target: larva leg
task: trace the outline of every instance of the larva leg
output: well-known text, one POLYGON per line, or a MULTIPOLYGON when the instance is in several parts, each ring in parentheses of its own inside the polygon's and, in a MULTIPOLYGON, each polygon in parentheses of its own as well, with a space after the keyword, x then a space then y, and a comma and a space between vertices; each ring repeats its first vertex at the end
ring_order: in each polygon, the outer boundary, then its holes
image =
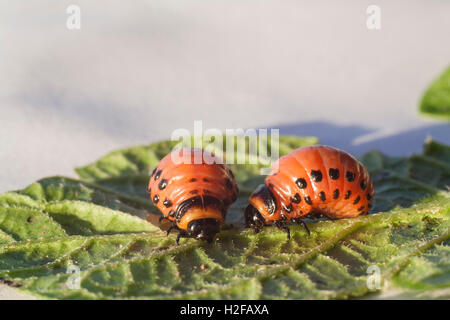
POLYGON ((275 225, 281 230, 285 231, 287 234, 287 238, 289 241, 290 237, 290 230, 286 225, 285 223, 281 222, 276 222, 275 225))
POLYGON ((308 227, 307 228, 307 224, 303 221, 303 219, 298 218, 300 219, 296 219, 294 220, 293 218, 293 222, 300 224, 303 226, 308 234, 309 235, 310 235, 310 231, 308 227))
POLYGON ((254 230, 255 233, 257 233, 263 228, 265 224, 265 220, 261 215, 253 206, 249 205, 248 205, 245 211, 245 215, 246 225, 254 230))
POLYGON ((171 231, 175 229, 176 230, 181 230, 176 226, 175 221, 167 230, 167 236, 169 235, 171 231))
POLYGON ((188 236, 188 234, 183 230, 179 230, 179 232, 177 236, 176 241, 177 245, 179 245, 179 242, 180 238, 187 238, 188 236))

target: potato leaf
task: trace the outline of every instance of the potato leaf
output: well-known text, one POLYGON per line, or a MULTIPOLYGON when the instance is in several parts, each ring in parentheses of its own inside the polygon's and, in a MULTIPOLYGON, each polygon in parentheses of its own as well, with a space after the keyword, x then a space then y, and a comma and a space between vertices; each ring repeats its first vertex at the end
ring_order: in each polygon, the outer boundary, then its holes
MULTIPOLYGON (((377 294, 417 298, 450 298, 450 255, 449 240, 450 196, 448 191, 450 171, 450 147, 428 140, 423 154, 405 158, 392 158, 375 151, 368 153, 361 158, 371 173, 376 187, 375 206, 371 214, 352 219, 309 221, 310 237, 301 226, 291 226, 291 240, 287 241, 285 232, 269 226, 257 235, 243 226, 243 211, 251 190, 265 179, 259 172, 260 166, 232 165, 241 190, 238 200, 229 210, 226 224, 213 244, 183 238, 178 246, 175 242, 175 235, 165 236, 166 224, 159 225, 157 211, 146 194, 146 186, 150 170, 175 146, 174 142, 164 142, 112 152, 95 163, 76 170, 83 180, 60 177, 47 178, 34 183, 25 189, 0 195, 0 278, 26 292, 45 298, 70 299, 111 299, 115 298, 156 299, 279 299, 370 297, 377 294)), ((316 143, 314 138, 280 137, 281 156, 300 146, 316 143)))

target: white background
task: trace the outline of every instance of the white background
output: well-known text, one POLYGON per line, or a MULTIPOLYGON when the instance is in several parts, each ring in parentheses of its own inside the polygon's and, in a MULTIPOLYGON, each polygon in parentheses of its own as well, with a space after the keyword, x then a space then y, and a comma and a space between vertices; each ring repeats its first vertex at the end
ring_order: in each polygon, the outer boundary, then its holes
POLYGON ((22 188, 36 180, 51 175, 74 175, 73 168, 84 165, 115 149, 167 139, 173 130, 180 127, 193 130, 193 120, 203 120, 205 128, 281 128, 281 133, 319 136, 324 144, 334 145, 357 155, 374 148, 393 155, 405 155, 420 151, 427 134, 450 144, 450 127, 448 123, 424 118, 418 114, 417 107, 424 90, 450 63, 450 2, 442 0, 414 1, 286 1, 226 0, 103 1, 1 1, 0 7, 0 192, 22 188), (366 9, 371 3, 382 9, 382 28, 378 32, 366 29, 366 9), (69 31, 66 27, 66 8, 70 3, 81 7, 81 31, 69 31))

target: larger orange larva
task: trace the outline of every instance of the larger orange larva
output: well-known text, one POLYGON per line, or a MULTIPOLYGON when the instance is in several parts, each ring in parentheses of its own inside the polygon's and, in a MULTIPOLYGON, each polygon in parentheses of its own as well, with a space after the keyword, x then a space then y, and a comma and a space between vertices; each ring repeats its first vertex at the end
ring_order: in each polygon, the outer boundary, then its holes
POLYGON ((313 146, 298 149, 279 159, 272 168, 272 172, 266 177, 264 185, 259 186, 249 199, 249 205, 246 209, 245 214, 247 226, 251 227, 258 231, 265 225, 274 224, 287 232, 289 238, 289 229, 285 224, 290 221, 304 223, 300 218, 312 214, 318 214, 333 218, 347 218, 365 214, 371 209, 374 190, 369 174, 363 165, 353 157, 344 151, 328 146, 313 146))
POLYGON ((211 163, 213 159, 210 154, 200 149, 182 149, 174 151, 163 158, 153 172, 149 180, 148 191, 153 202, 161 212, 164 218, 173 222, 167 233, 174 229, 179 230, 177 241, 182 237, 191 237, 211 242, 218 231, 220 226, 224 221, 227 209, 237 198, 238 189, 232 172, 226 165, 218 163, 211 163), (205 161, 209 155, 209 160, 205 161))

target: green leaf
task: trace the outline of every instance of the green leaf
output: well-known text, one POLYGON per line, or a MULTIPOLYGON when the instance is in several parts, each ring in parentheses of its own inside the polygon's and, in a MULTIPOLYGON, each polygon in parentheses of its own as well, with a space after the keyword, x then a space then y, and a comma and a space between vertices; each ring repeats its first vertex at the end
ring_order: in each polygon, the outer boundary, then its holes
MULTIPOLYGON (((244 228, 243 213, 249 194, 265 177, 259 174, 260 165, 231 165, 242 191, 228 212, 227 223, 213 244, 187 239, 176 245, 175 235, 165 236, 166 224, 158 225, 159 214, 145 192, 149 172, 174 146, 175 142, 164 142, 113 152, 95 163, 76 170, 84 180, 56 177, 43 179, 22 190, 0 195, 0 277, 28 292, 43 298, 72 299, 104 299, 121 298, 156 299, 291 299, 371 297, 375 294, 415 298, 449 298, 450 272, 450 254, 449 241, 450 195, 448 191, 450 167, 450 147, 428 140, 423 154, 405 158, 391 158, 374 150, 361 158, 371 173, 376 187, 375 206, 370 215, 334 221, 309 221, 310 236, 299 226, 291 226, 291 240, 287 241, 285 232, 269 226, 258 234, 244 228), (375 266, 380 272, 380 289, 369 289, 367 283, 371 276, 367 271, 375 266), (68 273, 74 266, 80 270, 77 274, 68 273), (80 280, 80 287, 72 285, 77 276, 80 280)), ((280 137, 280 156, 296 148, 317 142, 312 138, 280 137)))
POLYGON ((425 114, 450 119, 450 68, 447 69, 439 78, 435 80, 427 90, 424 95, 421 102, 420 107, 420 111, 425 114))
POLYGON ((441 194, 442 189, 447 191, 450 184, 450 148, 433 141, 428 141, 425 145, 423 155, 414 155, 409 158, 401 157, 388 157, 377 151, 373 151, 364 155, 361 160, 366 166, 370 173, 373 180, 376 192, 373 212, 390 210, 398 205, 405 207, 410 206, 421 199, 441 194))

